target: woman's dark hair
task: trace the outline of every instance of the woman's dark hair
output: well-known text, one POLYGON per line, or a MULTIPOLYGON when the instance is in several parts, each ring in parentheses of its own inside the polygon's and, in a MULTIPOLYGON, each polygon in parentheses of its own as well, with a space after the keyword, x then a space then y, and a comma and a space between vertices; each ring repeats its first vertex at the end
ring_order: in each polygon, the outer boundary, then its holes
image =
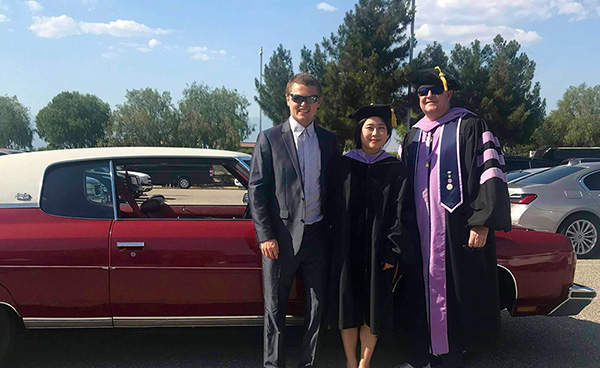
MULTIPOLYGON (((360 120, 357 125, 354 134, 355 149, 361 149, 362 147, 361 135, 362 127, 369 118, 376 117, 374 116, 366 118, 360 120)), ((377 116, 379 118, 385 123, 388 137, 387 138, 386 143, 390 140, 392 132, 391 129, 391 123, 382 118, 377 116)))

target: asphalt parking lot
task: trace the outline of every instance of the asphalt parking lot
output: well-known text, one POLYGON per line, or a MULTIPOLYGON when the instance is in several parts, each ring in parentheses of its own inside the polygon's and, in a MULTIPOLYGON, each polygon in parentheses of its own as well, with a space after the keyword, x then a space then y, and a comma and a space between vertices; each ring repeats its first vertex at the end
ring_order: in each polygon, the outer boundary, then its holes
MULTIPOLYGON (((27 332, 20 337, 11 358, 5 363, 4 367, 27 368, 105 368, 112 367, 125 368, 160 367, 179 368, 198 367, 233 368, 260 367, 262 350, 262 328, 220 328, 124 330, 43 330, 27 332)), ((529 317, 513 318, 504 312, 502 316, 502 336, 497 350, 486 354, 467 355, 467 367, 480 368, 549 367, 600 367, 600 300, 596 299, 580 315, 573 317, 529 317)), ((319 359, 320 367, 344 367, 344 357, 339 335, 333 331, 327 331, 322 337, 321 350, 319 359)), ((393 367, 402 361, 402 349, 395 343, 382 341, 378 346, 372 364, 372 368, 393 367)), ((576 272, 576 282, 600 290, 600 260, 579 260, 576 272)), ((289 328, 288 344, 289 358, 288 367, 295 367, 301 335, 300 327, 289 328)))

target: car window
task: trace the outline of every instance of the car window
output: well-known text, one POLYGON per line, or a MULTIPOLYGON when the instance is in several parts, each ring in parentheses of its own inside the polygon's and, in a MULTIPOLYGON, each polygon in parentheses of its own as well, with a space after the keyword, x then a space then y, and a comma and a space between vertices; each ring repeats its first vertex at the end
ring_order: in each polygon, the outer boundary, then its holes
POLYGON ((120 206, 119 217, 126 218, 176 218, 180 219, 199 218, 242 218, 247 204, 247 190, 244 185, 247 175, 247 168, 240 167, 244 172, 238 171, 237 165, 243 166, 234 159, 208 159, 194 160, 172 159, 145 159, 133 161, 116 161, 117 181, 117 188, 120 206))
POLYGON ((584 169, 582 167, 572 166, 564 166, 557 166, 532 176, 523 179, 519 181, 519 184, 549 184, 554 182, 564 177, 584 169))
POLYGON ((505 167, 506 171, 510 171, 517 170, 526 169, 530 168, 529 161, 528 159, 516 158, 512 157, 509 157, 505 158, 505 167))
POLYGON ((247 168, 250 168, 251 162, 251 157, 244 157, 240 159, 249 167, 247 168))
POLYGON ((530 162, 531 166, 531 168, 539 168, 552 167, 557 165, 557 163, 548 160, 538 159, 533 158, 530 162))
POLYGON ((110 219, 114 217, 113 211, 111 181, 108 161, 96 162, 90 162, 55 165, 49 168, 45 174, 42 188, 41 209, 48 214, 69 217, 100 219, 110 219))
POLYGON ((600 149, 560 149, 555 152, 553 159, 561 162, 568 159, 575 158, 600 158, 600 149))
POLYGON ((591 174, 586 177, 585 177, 583 181, 585 186, 590 190, 600 190, 600 172, 599 172, 591 174))
POLYGON ((525 176, 529 175, 531 173, 524 171, 514 171, 507 173, 507 181, 512 181, 525 176))

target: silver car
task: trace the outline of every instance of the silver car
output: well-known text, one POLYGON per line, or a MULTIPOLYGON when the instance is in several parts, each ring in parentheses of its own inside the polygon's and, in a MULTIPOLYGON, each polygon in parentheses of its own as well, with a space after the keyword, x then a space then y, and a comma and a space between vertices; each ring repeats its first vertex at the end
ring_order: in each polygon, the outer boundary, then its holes
POLYGON ((582 258, 589 258, 600 252, 600 246, 598 242, 600 231, 600 162, 594 162, 582 163, 578 161, 574 161, 567 165, 561 165, 522 179, 515 183, 509 184, 512 224, 518 226, 537 230, 561 233, 566 235, 570 238, 576 254, 582 258))
POLYGON ((507 173, 507 183, 510 184, 515 183, 525 178, 547 170, 551 168, 549 167, 546 167, 542 168, 538 168, 524 169, 511 171, 507 173))

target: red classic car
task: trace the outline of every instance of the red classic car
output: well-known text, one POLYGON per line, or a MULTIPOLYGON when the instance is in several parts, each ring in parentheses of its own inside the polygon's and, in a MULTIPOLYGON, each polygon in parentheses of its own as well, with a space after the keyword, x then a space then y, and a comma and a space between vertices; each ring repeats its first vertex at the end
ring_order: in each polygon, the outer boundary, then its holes
MULTIPOLYGON (((240 153, 214 150, 144 147, 140 148, 104 148, 35 152, 0 157, 0 354, 6 353, 17 328, 49 328, 250 325, 262 324, 261 258, 246 204, 246 194, 233 184, 236 180, 247 187, 248 167, 240 153), (203 165, 209 165, 223 176, 222 180, 185 189, 154 184, 151 190, 134 199, 128 172, 151 173, 175 167, 181 172, 193 172, 203 165)), ((595 296, 594 290, 573 283, 576 259, 568 238, 561 235, 516 229, 509 233, 498 233, 498 262, 500 289, 503 305, 513 316, 534 315, 570 315, 579 313, 595 296)), ((288 313, 292 323, 303 313, 303 292, 297 285, 292 292, 288 313)))

